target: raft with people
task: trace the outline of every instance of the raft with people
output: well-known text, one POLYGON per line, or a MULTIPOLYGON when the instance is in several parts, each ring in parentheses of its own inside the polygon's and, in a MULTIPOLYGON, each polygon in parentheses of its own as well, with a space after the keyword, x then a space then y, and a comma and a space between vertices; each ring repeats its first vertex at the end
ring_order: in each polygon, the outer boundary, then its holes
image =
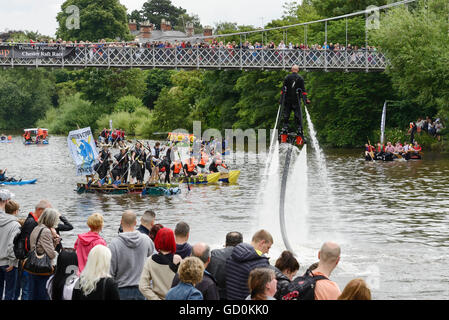
POLYGON ((29 129, 24 129, 24 133, 23 135, 24 141, 22 142, 26 145, 37 144, 49 144, 48 129, 44 128, 27 128, 29 129))
POLYGON ((8 135, 7 137, 5 134, 1 134, 3 135, 0 135, 0 143, 12 143, 12 136, 8 135))
POLYGON ((403 159, 408 161, 409 160, 422 160, 422 149, 420 145, 415 140, 414 144, 410 144, 404 143, 404 146, 398 142, 393 146, 389 141, 386 146, 378 143, 376 148, 370 144, 365 144, 365 161, 391 161, 403 159))

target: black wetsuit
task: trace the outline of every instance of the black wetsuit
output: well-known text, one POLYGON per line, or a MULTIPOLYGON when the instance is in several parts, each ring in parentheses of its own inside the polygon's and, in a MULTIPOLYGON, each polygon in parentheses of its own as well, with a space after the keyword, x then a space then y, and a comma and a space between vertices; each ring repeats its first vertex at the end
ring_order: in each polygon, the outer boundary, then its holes
POLYGON ((282 129, 288 132, 288 124, 291 112, 294 111, 295 124, 297 129, 302 135, 302 116, 300 106, 300 101, 298 101, 298 96, 297 92, 299 91, 300 98, 302 98, 301 95, 306 92, 303 78, 297 73, 291 73, 285 78, 283 86, 286 91, 284 94, 284 103, 283 122, 282 129))
POLYGON ((135 160, 131 167, 131 173, 132 177, 137 179, 138 181, 142 182, 144 178, 145 170, 145 166, 146 154, 144 150, 142 149, 137 149, 137 147, 134 151, 135 155, 134 160, 135 160), (139 163, 139 161, 143 162, 143 164, 139 163))
POLYGON ((99 162, 94 166, 94 170, 98 173, 100 180, 104 178, 107 174, 109 170, 109 161, 110 155, 109 151, 107 151, 101 150, 99 153, 100 158, 102 162, 103 163, 99 162))
POLYGON ((129 158, 127 153, 123 154, 120 152, 119 154, 115 155, 115 158, 118 162, 113 170, 112 171, 113 177, 115 180, 117 176, 122 178, 124 183, 128 182, 127 181, 127 175, 124 173, 127 173, 129 165, 129 158))

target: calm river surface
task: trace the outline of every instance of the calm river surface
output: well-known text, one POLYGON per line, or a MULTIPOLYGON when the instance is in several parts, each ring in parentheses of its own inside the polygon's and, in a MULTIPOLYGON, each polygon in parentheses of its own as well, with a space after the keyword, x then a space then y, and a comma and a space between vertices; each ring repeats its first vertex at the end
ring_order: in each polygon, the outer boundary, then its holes
MULTIPOLYGON (((318 259, 317 254, 322 242, 330 240, 338 242, 342 249, 341 260, 331 277, 343 289, 350 279, 363 277, 371 287, 374 299, 449 299, 449 271, 447 267, 449 254, 449 157, 425 152, 423 161, 364 162, 361 150, 324 150, 329 184, 325 187, 319 178, 320 170, 316 164, 313 149, 309 146, 307 150, 307 186, 297 186, 297 192, 306 192, 307 203, 287 210, 287 223, 293 216, 300 217, 301 225, 290 223, 288 227, 289 238, 301 265, 300 273, 318 259)), ((0 167, 7 168, 9 175, 25 179, 39 179, 35 185, 1 187, 12 190, 21 206, 20 217, 25 217, 40 199, 48 199, 75 227, 73 231, 62 233, 63 246, 73 246, 78 233, 87 232, 86 218, 95 211, 105 216, 105 225, 102 235, 107 242, 116 236, 122 213, 125 209, 133 209, 140 217, 146 209, 155 209, 157 222, 173 229, 179 220, 185 220, 191 227, 190 243, 204 241, 214 249, 223 246, 226 233, 230 231, 242 231, 245 242, 250 242, 252 233, 263 226, 273 234, 275 242, 269 254, 272 264, 285 248, 278 227, 278 212, 261 209, 262 178, 267 154, 260 154, 237 152, 231 163, 231 169, 241 169, 239 185, 192 186, 190 193, 184 185, 180 195, 169 197, 142 197, 138 195, 113 195, 79 194, 75 193, 76 183, 85 181, 84 177, 77 177, 74 164, 69 156, 66 137, 51 137, 50 144, 43 146, 24 146, 20 136, 14 136, 11 144, 0 143, 0 167), (268 219, 273 219, 273 225, 262 225, 268 219)), ((271 194, 266 196, 276 198, 276 194, 271 194)))

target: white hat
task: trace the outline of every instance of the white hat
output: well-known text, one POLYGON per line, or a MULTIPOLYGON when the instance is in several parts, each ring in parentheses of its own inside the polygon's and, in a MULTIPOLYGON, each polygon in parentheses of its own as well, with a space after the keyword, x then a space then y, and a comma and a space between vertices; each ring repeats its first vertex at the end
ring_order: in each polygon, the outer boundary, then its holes
POLYGON ((10 200, 13 196, 14 198, 14 194, 12 193, 8 190, 4 189, 0 189, 0 199, 1 201, 5 201, 10 200))

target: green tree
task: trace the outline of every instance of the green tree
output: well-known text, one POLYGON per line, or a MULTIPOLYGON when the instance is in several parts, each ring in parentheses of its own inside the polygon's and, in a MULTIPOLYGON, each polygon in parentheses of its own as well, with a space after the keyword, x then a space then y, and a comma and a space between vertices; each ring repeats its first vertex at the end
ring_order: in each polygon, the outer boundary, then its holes
POLYGON ((441 0, 419 1, 419 7, 415 10, 411 11, 404 8, 397 8, 388 12, 381 20, 380 28, 372 35, 388 58, 390 65, 387 72, 391 77, 394 88, 399 92, 402 97, 408 99, 414 103, 422 106, 425 113, 420 116, 433 115, 437 109, 444 116, 445 120, 449 120, 449 73, 448 8, 447 1, 441 0))
POLYGON ((202 79, 204 75, 202 71, 180 71, 172 75, 171 83, 173 83, 173 87, 169 88, 167 87, 163 88, 155 105, 153 113, 154 115, 154 128, 159 131, 168 131, 183 128, 188 129, 192 124, 191 112, 195 109, 195 105, 196 99, 200 93, 202 88, 202 79))
POLYGON ((314 6, 314 7, 321 16, 328 18, 333 17, 364 10, 368 7, 373 5, 376 6, 381 6, 386 4, 390 1, 386 0, 359 0, 355 1, 341 0, 310 0, 306 2, 308 2, 314 6))
POLYGON ((146 90, 143 96, 143 101, 144 105, 153 110, 155 101, 157 100, 160 93, 163 88, 172 86, 171 77, 174 71, 159 69, 152 69, 148 71, 145 81, 146 85, 146 90))
POLYGON ((312 103, 308 108, 321 143, 339 147, 348 146, 359 146, 365 144, 367 136, 371 137, 373 142, 375 137, 370 134, 380 127, 381 114, 384 101, 395 97, 388 75, 371 73, 336 73, 311 73, 306 75, 306 88, 309 92, 312 103))
POLYGON ((60 134, 66 134, 70 131, 79 128, 90 126, 93 131, 96 130, 97 126, 96 122, 98 118, 107 112, 106 108, 99 106, 93 107, 91 102, 82 99, 79 93, 75 95, 67 98, 58 109, 53 108, 48 111, 45 118, 37 122, 38 126, 47 127, 51 133, 60 134))
POLYGON ((42 118, 45 114, 46 110, 52 107, 52 97, 54 94, 55 88, 54 78, 49 70, 40 69, 30 70, 18 68, 7 70, 0 70, 0 128, 9 129, 16 129, 33 126, 37 119, 42 118))
POLYGON ((120 4, 119 0, 103 0, 99 1, 93 0, 66 0, 61 6, 61 12, 58 13, 56 18, 59 24, 56 34, 59 38, 66 40, 90 41, 95 42, 104 39, 111 39, 132 40, 133 38, 130 33, 127 18, 126 7, 120 4), (66 13, 68 6, 76 6, 79 10, 79 29, 75 25, 71 23, 72 12, 66 13))
POLYGON ((233 128, 239 128, 243 129, 250 128, 273 128, 278 108, 278 103, 280 96, 281 89, 284 77, 286 76, 286 72, 282 71, 249 71, 243 73, 238 79, 235 86, 235 90, 240 94, 240 98, 238 102, 234 107, 238 120, 234 123, 233 128))
POLYGON ((186 10, 180 7, 174 6, 170 0, 149 0, 144 3, 141 11, 141 15, 144 19, 149 21, 154 24, 157 29, 160 29, 161 25, 161 20, 164 19, 172 24, 172 27, 182 26, 183 24, 182 19, 180 20, 181 15, 186 14, 186 10))
POLYGON ((138 109, 138 108, 143 107, 142 100, 131 95, 127 95, 119 99, 115 106, 114 111, 118 112, 122 111, 124 112, 128 112, 132 113, 138 109))
POLYGON ((242 74, 242 71, 215 71, 208 71, 204 73, 204 77, 202 81, 202 90, 196 101, 194 110, 193 110, 191 115, 193 120, 202 120, 202 129, 214 128, 221 130, 232 128, 233 124, 238 120, 234 107, 239 100, 241 94, 235 89, 235 85, 238 79, 242 74))
POLYGON ((106 105, 112 107, 122 96, 131 95, 141 99, 145 93, 146 87, 145 81, 146 73, 147 72, 140 69, 114 70, 110 69, 104 70, 89 68, 78 71, 75 74, 76 89, 82 94, 82 99, 90 101, 95 105, 106 105))

